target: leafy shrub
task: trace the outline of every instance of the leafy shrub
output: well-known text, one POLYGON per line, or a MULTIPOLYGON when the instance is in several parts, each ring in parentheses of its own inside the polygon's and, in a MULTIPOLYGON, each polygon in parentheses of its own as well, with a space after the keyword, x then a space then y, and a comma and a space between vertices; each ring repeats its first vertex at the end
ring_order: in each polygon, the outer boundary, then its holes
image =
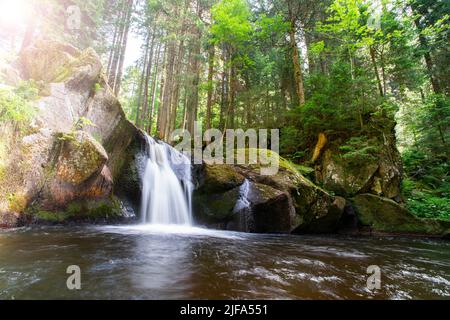
POLYGON ((35 112, 35 108, 31 102, 37 98, 38 91, 33 82, 23 82, 18 88, 6 87, 0 87, 0 122, 11 122, 20 124, 28 122, 35 112))
POLYGON ((340 147, 340 150, 345 153, 341 156, 346 160, 351 163, 359 163, 370 160, 376 160, 376 155, 379 151, 378 142, 374 139, 370 139, 365 136, 359 136, 357 137, 353 137, 348 140, 346 144, 340 147))
POLYGON ((427 184, 422 181, 416 181, 410 178, 408 178, 403 181, 403 194, 407 201, 407 208, 415 215, 421 218, 436 218, 450 220, 450 193, 448 192, 450 188, 450 183, 445 182, 437 189, 431 189, 427 184))

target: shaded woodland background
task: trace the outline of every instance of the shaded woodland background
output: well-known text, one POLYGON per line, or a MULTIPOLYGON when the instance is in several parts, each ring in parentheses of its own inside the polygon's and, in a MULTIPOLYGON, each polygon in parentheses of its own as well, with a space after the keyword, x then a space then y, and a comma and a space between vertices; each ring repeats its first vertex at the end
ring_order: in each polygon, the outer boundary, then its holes
MULTIPOLYGON (((450 128, 449 73, 449 22, 450 2, 443 0, 386 0, 374 1, 352 0, 107 0, 41 0, 28 2, 32 12, 23 27, 0 21, 0 44, 2 55, 11 60, 24 47, 39 38, 61 39, 81 49, 92 47, 101 55, 109 85, 119 97, 130 120, 147 132, 167 141, 173 129, 184 128, 192 132, 195 121, 201 121, 204 128, 254 128, 281 128, 282 155, 308 172, 319 136, 339 146, 347 160, 358 163, 376 155, 377 144, 375 140, 390 122, 395 129, 405 168, 404 197, 409 209, 418 216, 450 218, 449 139, 450 128), (75 28, 69 22, 75 13, 67 8, 74 5, 79 7, 81 23, 75 28), (140 58, 128 66, 126 57, 130 50, 140 50, 140 58), (133 43, 141 43, 140 48, 132 48, 133 43)), ((0 120, 20 116, 7 111, 15 103, 3 98, 0 120)), ((34 84, 28 83, 20 90, 29 95, 34 84)))

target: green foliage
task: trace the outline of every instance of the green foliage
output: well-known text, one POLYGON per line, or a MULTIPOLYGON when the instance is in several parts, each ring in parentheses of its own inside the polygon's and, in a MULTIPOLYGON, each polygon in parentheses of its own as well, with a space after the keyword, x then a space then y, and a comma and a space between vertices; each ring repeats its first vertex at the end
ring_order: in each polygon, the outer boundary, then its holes
POLYGON ((11 122, 19 124, 26 124, 32 117, 36 111, 32 101, 36 99, 38 95, 38 91, 33 82, 22 82, 17 88, 7 87, 0 87, 0 122, 11 122))
POLYGON ((344 152, 342 155, 343 159, 344 159, 351 163, 362 163, 368 160, 376 160, 376 156, 380 150, 379 145, 375 139, 370 139, 365 136, 351 137, 344 145, 340 147, 340 150, 344 152))
POLYGON ((89 119, 85 117, 80 117, 74 125, 75 130, 83 130, 86 126, 90 126, 95 127, 97 126, 89 119))
MULTIPOLYGON (((96 125, 89 119, 85 117, 81 117, 76 121, 75 121, 70 132, 62 133, 58 138, 58 140, 63 141, 69 141, 73 143, 74 145, 79 146, 81 145, 77 140, 76 136, 78 131, 82 131, 86 126, 91 126, 95 127, 96 125)), ((97 141, 99 141, 98 138, 97 141)))
POLYGON ((12 212, 21 213, 24 211, 27 205, 28 201, 25 195, 18 193, 8 194, 9 211, 10 209, 12 212))
POLYGON ((403 158, 406 174, 408 177, 403 183, 403 192, 404 196, 407 200, 407 205, 411 212, 420 217, 433 218, 438 218, 450 220, 450 179, 449 175, 450 169, 448 154, 436 154, 429 150, 428 152, 424 150, 425 148, 416 149, 412 149, 403 153, 403 158))
POLYGON ((442 183, 440 189, 431 189, 422 183, 422 182, 411 179, 405 179, 403 183, 403 193, 407 203, 407 208, 415 215, 421 218, 437 218, 446 220, 450 220, 450 183, 446 181, 442 183))
POLYGON ((98 93, 101 89, 102 91, 102 86, 101 84, 97 82, 96 84, 95 82, 94 91, 96 93, 98 93))
POLYGON ((392 126, 395 107, 392 103, 376 94, 372 94, 371 84, 364 74, 357 74, 357 78, 352 79, 350 65, 344 61, 337 61, 330 68, 328 77, 318 73, 311 75, 307 80, 306 84, 310 95, 305 105, 295 108, 289 112, 288 117, 291 125, 281 129, 281 149, 283 154, 294 155, 298 149, 306 155, 306 151, 311 151, 319 133, 325 133, 331 140, 344 142, 352 137, 358 137, 353 140, 349 141, 342 151, 346 151, 346 157, 356 160, 362 160, 374 154, 378 151, 372 144, 378 142, 371 137, 380 136, 385 127, 392 126), (365 137, 365 141, 360 141, 361 137, 365 137), (360 96, 362 91, 365 96, 360 96))
POLYGON ((211 9, 212 18, 215 21, 211 27, 211 33, 213 36, 213 42, 217 43, 222 42, 234 46, 240 46, 247 41, 248 41, 251 35, 253 28, 252 24, 250 22, 251 12, 247 2, 244 0, 222 0, 211 9))

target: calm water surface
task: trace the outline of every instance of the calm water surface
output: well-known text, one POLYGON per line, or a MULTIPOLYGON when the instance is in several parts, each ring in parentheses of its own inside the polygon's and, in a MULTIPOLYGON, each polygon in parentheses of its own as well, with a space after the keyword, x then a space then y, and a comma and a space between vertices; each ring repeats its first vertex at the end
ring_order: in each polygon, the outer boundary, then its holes
POLYGON ((146 226, 92 227, 75 228, 47 227, 6 231, 0 231, 0 299, 343 299, 347 298, 368 299, 450 299, 450 242, 432 241, 412 239, 393 239, 254 235, 198 229, 164 228, 146 226), (79 265, 82 271, 82 291, 69 291, 66 286, 67 275, 66 270, 69 265, 79 265), (366 271, 369 265, 378 265, 382 272, 382 289, 371 293, 366 287, 367 276, 366 271))

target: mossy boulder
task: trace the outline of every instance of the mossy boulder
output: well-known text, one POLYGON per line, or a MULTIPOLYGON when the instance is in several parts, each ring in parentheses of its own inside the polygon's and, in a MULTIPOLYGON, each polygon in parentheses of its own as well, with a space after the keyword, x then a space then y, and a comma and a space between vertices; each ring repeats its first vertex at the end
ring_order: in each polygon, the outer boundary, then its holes
POLYGON ((376 150, 376 154, 372 154, 353 158, 346 156, 345 152, 341 148, 344 143, 339 141, 329 142, 329 144, 317 162, 315 170, 315 176, 317 183, 323 186, 323 188, 343 197, 352 197, 358 194, 369 193, 399 201, 401 193, 401 184, 403 172, 402 164, 400 154, 396 147, 395 134, 387 129, 387 131, 379 133, 380 137, 370 140, 372 150, 376 150))
POLYGON ((66 77, 70 76, 70 70, 64 71, 64 66, 70 65, 81 53, 81 51, 71 45, 55 41, 36 41, 33 45, 26 48, 22 51, 19 60, 19 68, 24 79, 32 79, 46 83, 60 82, 63 73, 66 77))
POLYGON ((317 175, 316 177, 323 185, 325 189, 330 190, 340 195, 347 196, 351 196, 359 193, 370 187, 368 186, 379 167, 376 162, 368 162, 362 165, 354 166, 341 158, 339 153, 335 153, 328 149, 323 156, 321 169, 317 171, 317 175))
POLYGON ((444 223, 437 220, 429 219, 419 219, 412 214, 405 208, 399 204, 387 198, 380 197, 372 194, 362 194, 357 196, 352 199, 361 228, 367 228, 372 232, 378 233, 430 235, 442 236, 449 233, 448 225, 447 228, 444 223))
MULTIPOLYGON (((5 132, 6 136, 0 136, 0 220, 13 220, 5 217, 19 216, 15 225, 31 219, 21 219, 30 208, 38 206, 40 212, 55 213, 64 218, 67 209, 71 204, 83 201, 101 202, 113 198, 118 178, 127 165, 126 150, 136 136, 138 129, 128 121, 118 100, 105 80, 99 56, 91 48, 81 51, 69 45, 53 41, 38 41, 22 51, 13 68, 19 70, 23 80, 37 83, 40 90, 38 99, 30 102, 36 111, 28 122, 25 130, 19 130, 4 123, 0 123, 0 133, 5 132), (18 195, 23 195, 24 201, 12 203, 11 199, 18 195)), ((90 214, 94 214, 93 210, 84 210, 90 214)))
POLYGON ((42 91, 48 94, 48 89, 45 85, 65 82, 70 88, 79 92, 89 92, 93 88, 92 84, 99 76, 102 66, 99 57, 93 49, 89 48, 87 50, 81 51, 74 47, 68 44, 55 41, 47 41, 39 40, 23 50, 19 58, 19 68, 24 79, 31 79, 42 84, 42 91))
POLYGON ((286 193, 266 185, 250 182, 248 188, 248 196, 247 194, 248 207, 243 206, 239 211, 235 212, 235 221, 228 227, 232 231, 235 225, 238 231, 242 231, 256 233, 290 233, 295 219, 295 211, 291 205, 288 193, 286 193))
POLYGON ((243 166, 205 165, 204 169, 200 171, 199 186, 194 194, 195 214, 198 222, 230 230, 260 233, 307 233, 332 232, 337 227, 345 206, 345 201, 339 200, 313 184, 292 168, 281 167, 275 175, 269 176, 261 175, 258 166, 243 166), (239 208, 242 201, 248 204, 243 208, 239 208))
POLYGON ((238 187, 222 193, 194 193, 193 204, 196 221, 201 224, 204 224, 210 226, 219 226, 224 229, 227 229, 227 224, 234 219, 234 209, 240 196, 240 188, 238 187))
POLYGON ((245 175, 255 182, 270 186, 287 194, 291 205, 296 215, 291 215, 291 232, 298 233, 327 233, 335 231, 342 216, 345 205, 343 198, 333 196, 329 193, 316 185, 302 175, 291 166, 289 167, 281 167, 277 174, 270 176, 261 176, 257 170, 242 167, 238 167, 239 172, 245 175))
POLYGON ((86 181, 96 173, 99 173, 108 160, 108 156, 103 146, 99 143, 89 134, 83 131, 79 131, 72 134, 57 134, 61 144, 56 166, 56 176, 63 181, 74 185, 78 185, 86 181))
POLYGON ((245 179, 245 177, 236 171, 234 167, 229 165, 207 165, 207 163, 204 167, 203 172, 200 183, 202 186, 201 190, 213 193, 225 192, 235 188, 243 184, 245 179))
POLYGON ((35 206, 28 209, 26 213, 32 223, 45 224, 62 224, 76 222, 94 222, 115 221, 119 221, 124 219, 121 200, 113 196, 109 198, 98 200, 81 200, 70 203, 68 206, 58 211, 47 211, 39 206, 35 206))

